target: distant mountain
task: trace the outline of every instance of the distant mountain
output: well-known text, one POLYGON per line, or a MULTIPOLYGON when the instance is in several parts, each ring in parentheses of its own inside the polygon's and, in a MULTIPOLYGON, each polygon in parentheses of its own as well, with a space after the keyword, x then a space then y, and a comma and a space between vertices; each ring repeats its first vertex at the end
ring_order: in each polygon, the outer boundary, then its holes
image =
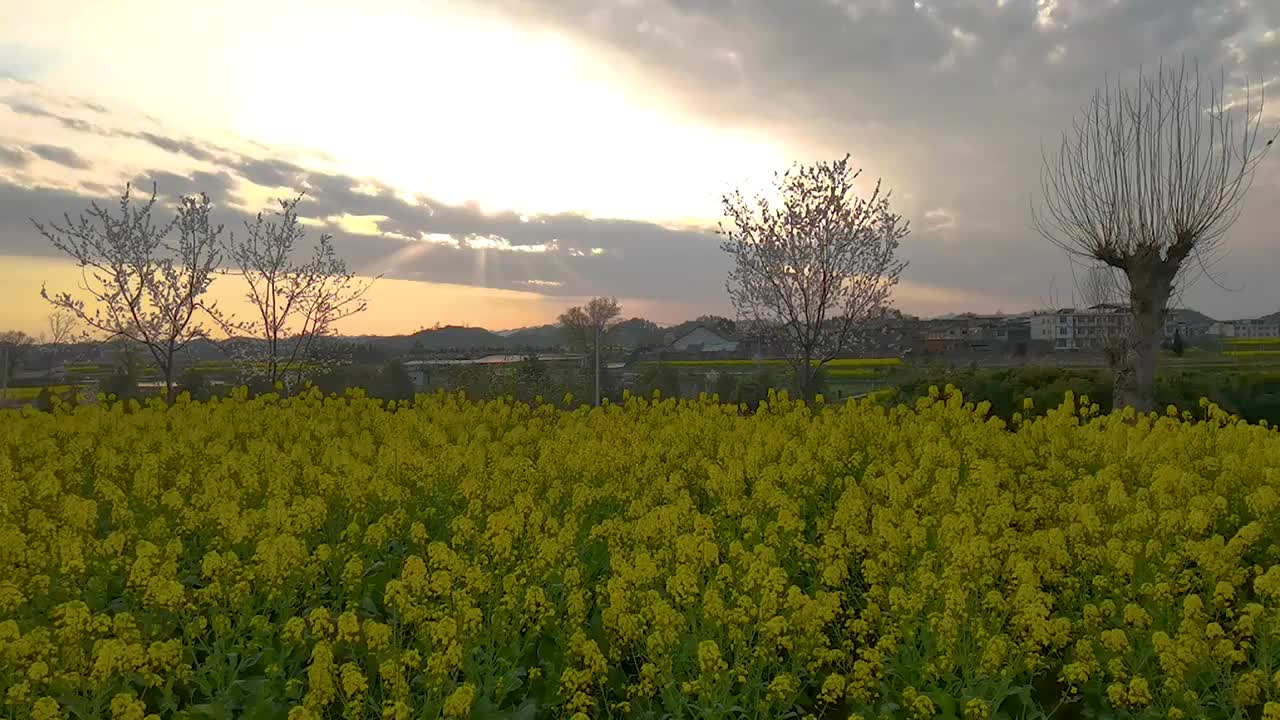
POLYGON ((525 328, 501 333, 508 343, 510 347, 520 349, 552 349, 559 348, 563 341, 563 334, 559 326, 554 324, 525 328))
POLYGON ((511 346, 509 339, 483 328, 456 326, 444 326, 444 327, 425 329, 409 335, 367 339, 382 350, 394 353, 417 352, 457 352, 472 353, 480 351, 508 350, 511 346))
POLYGON ((1278 311, 1265 316, 1260 319, 1268 323, 1280 323, 1280 311, 1278 311))
POLYGON ((446 326, 441 328, 424 330, 410 336, 411 344, 429 351, 434 350, 473 349, 477 350, 500 349, 507 349, 510 345, 509 339, 482 328, 455 326, 446 326))
MULTIPOLYGON (((651 347, 662 343, 663 330, 653 322, 640 318, 632 318, 616 324, 609 332, 607 344, 632 348, 651 347)), ((551 324, 540 326, 520 329, 499 333, 510 349, 529 349, 546 350, 559 349, 564 343, 563 331, 559 325, 551 324)))

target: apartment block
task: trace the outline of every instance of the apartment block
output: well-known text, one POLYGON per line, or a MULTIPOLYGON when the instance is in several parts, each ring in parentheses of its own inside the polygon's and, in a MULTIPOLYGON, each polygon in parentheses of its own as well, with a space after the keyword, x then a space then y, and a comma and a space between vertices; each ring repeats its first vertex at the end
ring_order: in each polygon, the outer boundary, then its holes
MULTIPOLYGON (((1127 332, 1132 323, 1132 316, 1127 305, 1100 304, 1085 308, 1065 308, 1054 311, 1037 313, 1031 317, 1031 340, 1037 342, 1044 343, 1056 351, 1096 351, 1103 348, 1108 338, 1114 338, 1127 332)), ((1203 333, 1207 329, 1186 320, 1179 310, 1170 310, 1165 322, 1164 335, 1169 340, 1179 333, 1186 339, 1203 333)))
POLYGON ((1209 327, 1208 334, 1224 338, 1271 338, 1280 337, 1280 321, 1268 318, 1260 319, 1246 319, 1216 322, 1209 327))

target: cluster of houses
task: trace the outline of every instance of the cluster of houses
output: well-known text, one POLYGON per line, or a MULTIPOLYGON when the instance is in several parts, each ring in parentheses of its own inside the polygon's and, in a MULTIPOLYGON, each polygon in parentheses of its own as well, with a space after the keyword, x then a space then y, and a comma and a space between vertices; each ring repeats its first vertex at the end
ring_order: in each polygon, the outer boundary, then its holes
MULTIPOLYGON (((1099 350, 1107 338, 1116 336, 1126 330, 1133 319, 1126 305, 1100 304, 1082 308, 1069 308, 1013 314, 987 314, 967 313, 946 317, 926 319, 896 314, 885 321, 898 347, 908 353, 918 355, 972 356, 1033 356, 1059 352, 1087 352, 1099 350)), ((1187 343, 1203 343, 1236 338, 1280 338, 1280 313, 1261 318, 1218 321, 1190 309, 1170 309, 1163 332, 1167 341, 1178 337, 1187 343)))
POLYGON ((1223 338, 1275 338, 1280 337, 1280 313, 1264 318, 1238 320, 1212 323, 1206 333, 1211 336, 1223 338))
MULTIPOLYGON (((1050 312, 1036 313, 1030 317, 1031 338, 1045 349, 1051 351, 1087 351, 1101 349, 1108 339, 1122 336, 1133 322, 1127 306, 1111 304, 1099 304, 1084 308, 1064 308, 1050 312)), ((1164 337, 1171 341, 1179 335, 1185 340, 1205 334, 1208 326, 1194 321, 1188 313, 1175 310, 1169 313, 1164 325, 1164 337)))
MULTIPOLYGON (((1123 332, 1132 320, 1126 306, 1105 304, 1081 308, 1069 308, 1013 314, 987 314, 967 313, 937 318, 920 318, 895 312, 885 317, 871 334, 872 342, 859 349, 865 355, 939 356, 960 359, 1037 357, 1057 353, 1092 352, 1100 350, 1107 339, 1123 332)), ((624 359, 613 353, 606 367, 618 371, 637 361, 693 359, 740 359, 766 357, 778 354, 749 337, 732 335, 701 325, 667 338, 662 346, 627 351, 624 359)), ((1280 314, 1258 319, 1216 321, 1190 309, 1170 310, 1163 333, 1170 342, 1177 336, 1190 345, 1226 338, 1280 338, 1280 314)), ((434 366, 461 362, 487 365, 515 363, 525 357, 516 355, 492 355, 472 360, 414 360, 405 364, 416 377, 428 375, 434 366)), ((584 364, 590 359, 578 354, 545 354, 538 358, 552 364, 584 364)))
MULTIPOLYGON (((1086 351, 1098 349, 1108 337, 1115 337, 1124 332, 1132 321, 1132 317, 1125 305, 1101 304, 1085 308, 1066 308, 1054 311, 1032 314, 1029 319, 1032 341, 1048 351, 1086 351)), ((1164 327, 1164 337, 1170 341, 1177 337, 1188 343, 1238 338, 1280 338, 1280 313, 1263 318, 1217 321, 1194 311, 1183 309, 1169 310, 1164 327)))

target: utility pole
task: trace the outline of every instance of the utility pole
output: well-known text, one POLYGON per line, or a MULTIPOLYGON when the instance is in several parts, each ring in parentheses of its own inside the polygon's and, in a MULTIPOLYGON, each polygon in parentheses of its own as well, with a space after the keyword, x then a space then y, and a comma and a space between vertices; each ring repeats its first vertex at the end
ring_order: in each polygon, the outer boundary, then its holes
POLYGON ((598 324, 594 328, 595 338, 595 405, 600 406, 600 329, 598 324))
POLYGON ((9 364, 10 352, 8 343, 0 344, 0 349, 3 353, 3 359, 0 363, 0 401, 7 401, 8 397, 9 371, 9 364))

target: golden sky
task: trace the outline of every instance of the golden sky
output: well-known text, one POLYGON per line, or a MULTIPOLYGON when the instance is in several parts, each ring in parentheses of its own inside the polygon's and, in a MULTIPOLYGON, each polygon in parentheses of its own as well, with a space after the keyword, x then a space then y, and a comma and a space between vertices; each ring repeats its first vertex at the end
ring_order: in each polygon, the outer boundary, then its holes
POLYGON ((38 81, 61 92, 148 114, 193 137, 250 139, 278 151, 331 156, 329 167, 451 203, 474 202, 486 209, 525 212, 582 212, 597 216, 655 220, 718 219, 718 196, 729 183, 766 176, 787 162, 788 151, 762 132, 710 123, 682 112, 658 88, 643 85, 621 68, 610 68, 568 37, 483 12, 480 3, 447 1, 224 0, 216 5, 82 0, 34 3, 0 0, 10 26, 0 32, 19 39, 39 60, 38 81))

